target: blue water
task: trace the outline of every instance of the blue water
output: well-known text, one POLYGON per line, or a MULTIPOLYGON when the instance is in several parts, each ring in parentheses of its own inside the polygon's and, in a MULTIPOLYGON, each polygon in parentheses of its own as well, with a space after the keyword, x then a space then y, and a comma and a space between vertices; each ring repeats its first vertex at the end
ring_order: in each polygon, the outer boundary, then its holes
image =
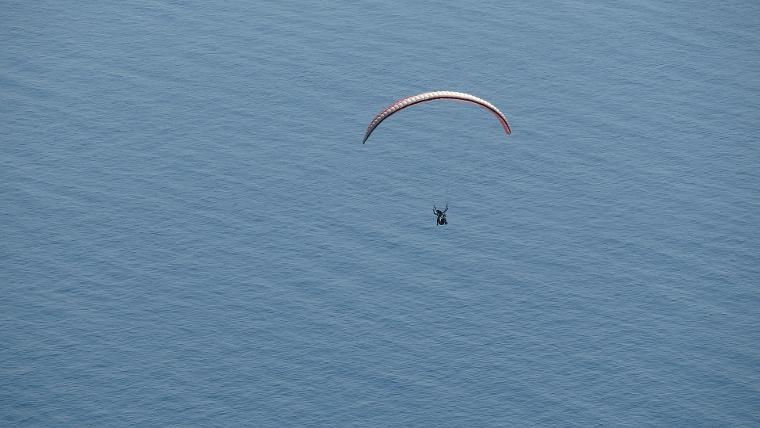
POLYGON ((760 148, 760 3, 752 1, 582 1, 510 2, 136 1, 3 1, 0 32, 0 426, 760 426, 760 148), (507 138, 492 115, 470 105, 442 102, 413 107, 383 122, 366 145, 360 143, 370 118, 394 99, 431 90, 465 91, 487 99, 506 113, 514 132, 507 138), (449 201, 449 226, 436 228, 431 206, 449 201))

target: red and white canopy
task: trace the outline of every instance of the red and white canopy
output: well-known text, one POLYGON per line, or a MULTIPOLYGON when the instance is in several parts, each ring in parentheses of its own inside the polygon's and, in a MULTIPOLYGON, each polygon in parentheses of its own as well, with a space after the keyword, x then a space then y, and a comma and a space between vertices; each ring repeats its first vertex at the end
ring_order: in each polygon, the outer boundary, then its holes
POLYGON ((425 102, 442 99, 448 99, 472 103, 480 106, 492 112, 499 120, 506 134, 511 134, 511 129, 504 114, 491 103, 473 95, 461 92, 445 91, 435 91, 420 94, 398 100, 376 115, 370 123, 364 136, 363 143, 365 143, 377 126, 383 121, 395 113, 413 105, 425 102))

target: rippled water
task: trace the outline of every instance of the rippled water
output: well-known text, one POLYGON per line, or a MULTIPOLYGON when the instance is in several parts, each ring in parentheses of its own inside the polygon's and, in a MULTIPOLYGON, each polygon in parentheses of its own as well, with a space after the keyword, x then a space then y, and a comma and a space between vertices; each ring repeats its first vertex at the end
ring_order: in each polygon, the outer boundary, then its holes
POLYGON ((0 380, 0 416, 6 426, 529 426, 533 425, 746 426, 760 424, 760 244, 760 181, 757 133, 760 87, 760 6, 755 2, 647 1, 456 2, 193 2, 192 1, 4 2, 0 31, 0 130, 0 380), (514 132, 507 138, 494 118, 478 108, 446 102, 417 106, 383 122, 366 145, 360 144, 366 125, 376 112, 399 97, 439 89, 469 92, 488 99, 506 113, 514 132), (450 205, 448 227, 436 227, 431 205, 450 205))

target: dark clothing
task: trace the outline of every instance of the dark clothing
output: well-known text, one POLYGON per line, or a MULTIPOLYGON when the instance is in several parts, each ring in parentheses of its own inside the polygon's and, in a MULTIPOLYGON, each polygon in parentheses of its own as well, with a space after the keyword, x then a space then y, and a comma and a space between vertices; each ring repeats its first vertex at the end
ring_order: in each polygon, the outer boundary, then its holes
POLYGON ((447 224, 447 221, 445 211, 443 211, 435 209, 434 212, 437 218, 436 221, 437 225, 443 225, 447 224))

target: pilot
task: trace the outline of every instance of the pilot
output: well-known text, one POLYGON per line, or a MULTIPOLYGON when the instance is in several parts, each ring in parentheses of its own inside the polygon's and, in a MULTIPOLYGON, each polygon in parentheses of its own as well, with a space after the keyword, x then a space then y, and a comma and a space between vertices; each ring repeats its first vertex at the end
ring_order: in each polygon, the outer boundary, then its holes
POLYGON ((436 222, 437 225, 445 225, 447 224, 446 213, 448 209, 448 208, 447 204, 445 208, 443 211, 437 209, 434 204, 433 211, 433 212, 436 216, 437 217, 436 222))

